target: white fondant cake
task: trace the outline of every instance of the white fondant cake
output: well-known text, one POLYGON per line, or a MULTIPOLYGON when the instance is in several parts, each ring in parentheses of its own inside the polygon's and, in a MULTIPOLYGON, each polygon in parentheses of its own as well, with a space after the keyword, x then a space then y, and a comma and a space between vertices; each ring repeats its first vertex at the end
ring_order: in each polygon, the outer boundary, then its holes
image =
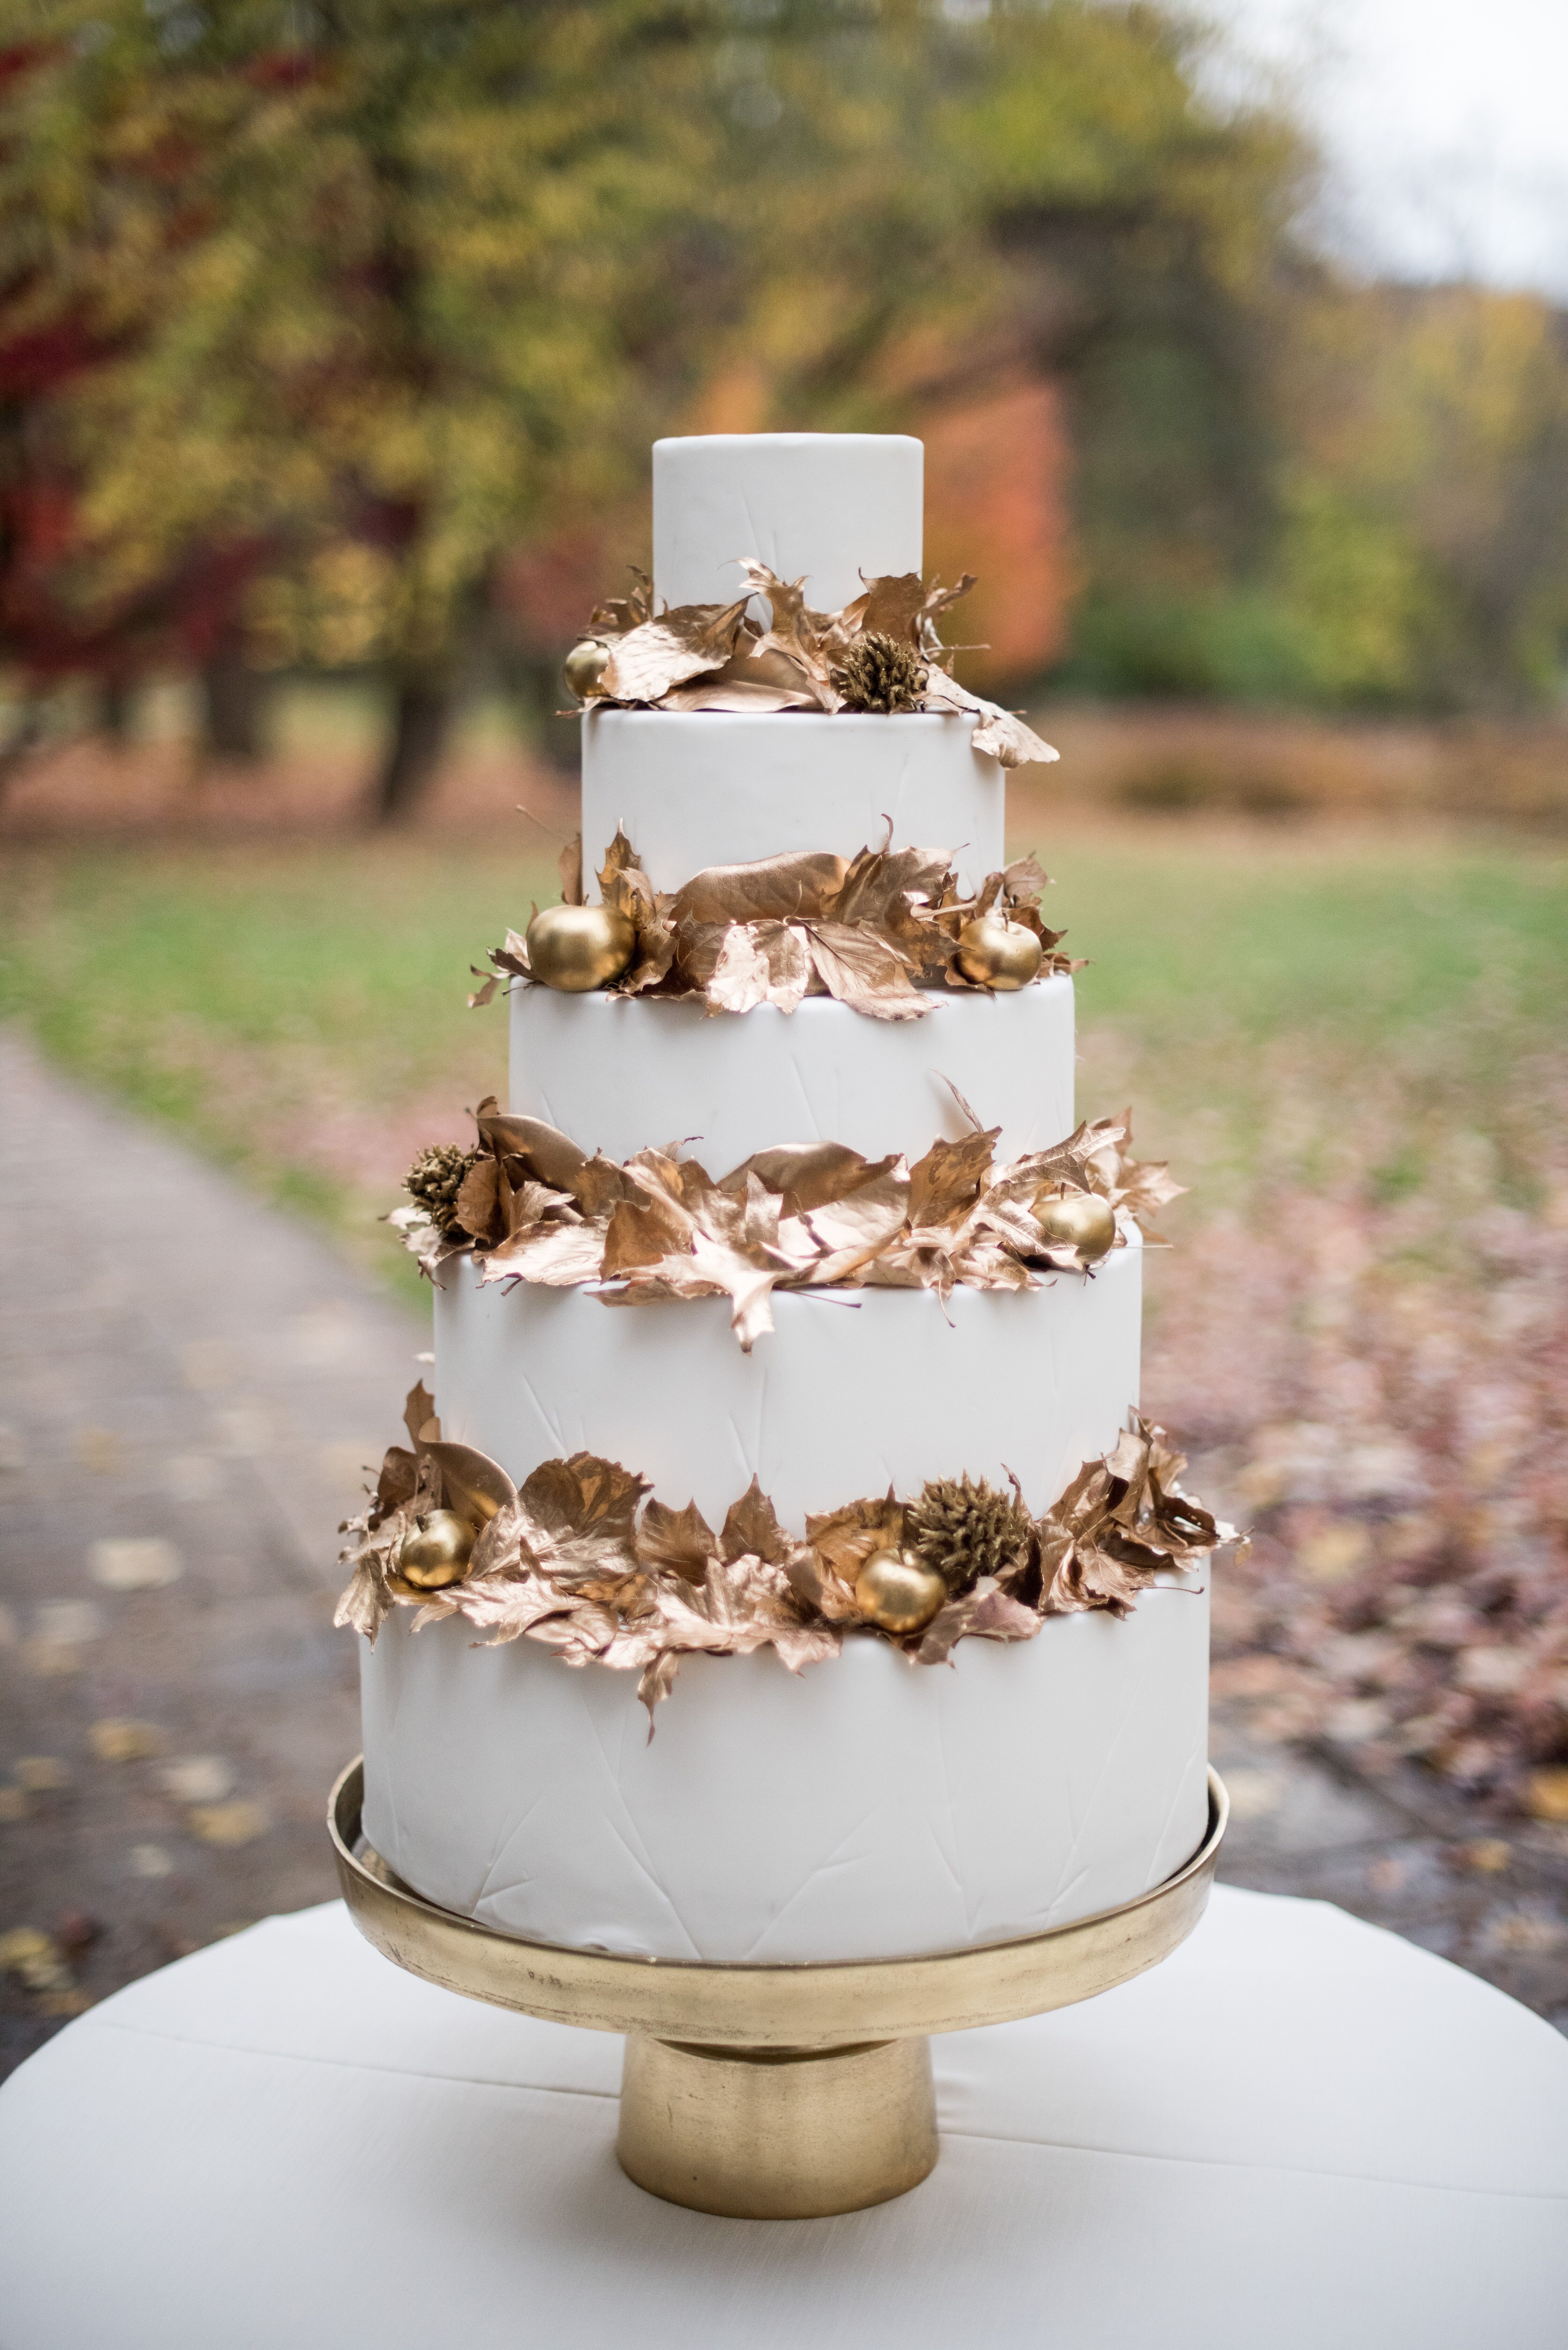
POLYGON ((592 1667, 573 1672, 533 1642, 478 1649, 458 1620, 410 1634, 401 1613, 364 1652, 365 1824, 369 1841, 430 1898, 506 1931, 535 1939, 673 1959, 762 1962, 889 1957, 1011 1939, 1116 1905, 1171 1875, 1200 1843, 1206 1820, 1208 1598, 1199 1591, 1153 1589, 1125 1624, 1100 1613, 1057 1618, 1020 1646, 963 1642, 951 1669, 916 1668, 879 1643, 849 1641, 837 1660, 791 1677, 770 1655, 689 1659, 651 1741, 631 1676, 592 1667))
MULTIPOLYGON (((489 1650, 460 1617, 414 1631, 397 1609, 363 1660, 367 1834, 403 1878, 441 1904, 519 1935, 672 1959, 796 1960, 886 1957, 1023 1936, 1133 1898, 1172 1872, 1200 1841, 1206 1818, 1207 1599, 1194 1588, 1155 1587, 1124 1622, 1102 1612, 1049 1617, 1030 1641, 961 1640, 948 1666, 916 1666, 880 1641, 850 1634, 839 1658, 790 1674, 774 1654, 688 1657, 650 1741, 633 1672, 567 1665, 531 1639, 489 1650)), ((518 1483, 541 1462, 583 1451, 624 1463, 675 1511, 691 1499, 714 1528, 755 1475, 785 1527, 885 1490, 911 1500, 934 1477, 1017 1478, 1032 1512, 1044 1511, 1085 1461, 1111 1449, 1137 1400, 1141 1253, 1135 1244, 1028 1291, 864 1288, 774 1295, 774 1328, 742 1355, 723 1299, 608 1306, 588 1288, 483 1285, 466 1255, 441 1268, 436 1310, 434 1394, 444 1437, 490 1454, 518 1483)), ((821 1139, 913 1159, 969 1130, 951 1088, 1002 1133, 1001 1159, 1056 1143, 1073 1126, 1071 981, 1054 977, 1007 996, 940 993, 926 1019, 886 1025, 826 999, 708 1017, 695 1004, 521 991, 512 1001, 510 1107, 616 1159, 682 1139, 714 1177, 770 1145, 821 1139)), ((883 840, 952 850, 969 885, 1002 864, 1003 780, 961 719, 601 710, 584 720, 584 847, 591 870, 621 824, 655 886, 672 890, 701 868, 796 849, 853 852, 883 840)), ((655 587, 669 602, 720 600, 740 581, 731 559, 757 555, 825 609, 857 594, 860 576, 919 568, 919 444, 805 435, 661 443, 655 452, 655 587)))
POLYGON ((972 719, 929 712, 888 717, 794 712, 778 715, 609 710, 591 712, 583 722, 583 841, 586 869, 597 873, 618 827, 624 827, 653 886, 672 892, 706 867, 747 862, 786 851, 830 851, 850 858, 863 847, 881 847, 892 825, 892 845, 951 849, 960 879, 973 889, 1003 862, 1004 785, 999 762, 971 747, 972 719))
POLYGON ((961 992, 936 995, 927 1018, 898 1024, 875 1023, 827 997, 805 999, 791 1014, 765 1003, 742 1017, 709 1015, 700 1003, 643 1003, 611 993, 566 995, 536 986, 511 996, 511 1110, 555 1124, 587 1148, 623 1160, 649 1143, 681 1139, 715 1178, 780 1139, 839 1141, 872 1159, 898 1150, 915 1162, 939 1136, 955 1141, 970 1129, 954 1087, 987 1127, 1001 1126, 1000 1159, 1049 1148, 1067 1136, 1074 1123, 1074 993, 1070 978, 1051 977, 1009 998, 961 992))
POLYGON ((888 435, 783 434, 687 436, 656 442, 652 454, 654 590, 670 606, 732 601, 744 588, 742 560, 756 556, 786 582, 804 577, 806 603, 820 610, 836 610, 855 599, 869 577, 922 571, 923 445, 912 437, 888 435))
POLYGON ((742 1356, 731 1331, 727 1299, 607 1306, 587 1290, 480 1284, 467 1257, 442 1267, 435 1309, 436 1399, 444 1434, 496 1459, 518 1484, 541 1461, 583 1451, 639 1467, 677 1508, 691 1498, 714 1527, 755 1474, 786 1525, 888 1487, 911 1495, 930 1477, 1017 1475, 1033 1511, 1043 1512, 1084 1460, 1111 1450, 1137 1393, 1141 1250, 1116 1250, 1095 1274, 1060 1274, 1035 1294, 956 1289, 945 1304, 928 1289, 775 1294, 774 1331, 742 1356))

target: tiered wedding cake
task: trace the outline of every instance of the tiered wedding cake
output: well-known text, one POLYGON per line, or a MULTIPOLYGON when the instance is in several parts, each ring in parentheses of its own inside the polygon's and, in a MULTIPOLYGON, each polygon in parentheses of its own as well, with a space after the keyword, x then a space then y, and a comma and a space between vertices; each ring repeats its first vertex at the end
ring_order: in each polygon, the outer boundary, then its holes
POLYGON ((1028 925, 1028 873, 1005 865, 1003 755, 1044 748, 945 675, 921 574, 921 446, 909 439, 789 435, 664 441, 655 448, 653 598, 607 608, 582 660, 584 862, 627 914, 607 985, 572 993, 541 922, 512 949, 510 1112, 487 1111, 456 1209, 418 1211, 436 1284, 434 1400, 419 1395, 358 1540, 346 1616, 376 1637, 362 1648, 366 1835, 395 1872, 428 1898, 516 1937, 675 1960, 818 1961, 937 1951, 1025 1936, 1131 1898, 1179 1867, 1206 1830, 1207 1598, 1193 1568, 1219 1539, 1137 1419, 1141 1271, 1136 1180, 1108 1124, 1074 1138, 1073 980, 1049 951, 1029 984, 993 988, 972 924, 1010 909, 1028 925), (445 1583, 399 1566, 435 1502, 481 1532, 445 1583), (1064 1201, 1103 1220, 1080 1245, 1049 1220, 1064 1201), (877 660, 895 674, 884 713, 862 706, 877 660))

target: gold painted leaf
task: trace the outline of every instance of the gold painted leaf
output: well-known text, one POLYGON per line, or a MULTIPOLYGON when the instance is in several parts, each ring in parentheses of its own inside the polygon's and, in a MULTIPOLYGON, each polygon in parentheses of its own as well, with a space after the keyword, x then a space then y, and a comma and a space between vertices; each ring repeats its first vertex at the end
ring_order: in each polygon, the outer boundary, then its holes
POLYGON ((578 1222, 542 1223, 514 1234, 486 1253, 480 1262, 481 1284, 521 1278, 542 1286, 570 1287, 595 1281, 601 1276, 605 1249, 605 1223, 601 1219, 578 1222))
POLYGON ((400 1447, 390 1447, 385 1454, 374 1499, 372 1515, 381 1516, 410 1501, 416 1489, 419 1465, 416 1454, 400 1447))
POLYGON ((729 606, 698 605, 673 608, 640 623, 615 639, 597 690, 602 701, 657 703, 674 686, 724 667, 733 652, 749 596, 729 606))
POLYGON ((452 1211, 457 1223, 476 1241, 487 1243, 504 1238, 507 1228, 505 1180, 494 1158, 483 1157, 470 1170, 459 1191, 452 1211))
POLYGON ((338 1600, 333 1619, 335 1627, 351 1627, 373 1643, 391 1603, 385 1597, 383 1583, 369 1561, 361 1559, 355 1565, 349 1583, 338 1600))
POLYGON ((784 1565, 800 1546, 783 1533, 772 1500, 762 1492, 757 1478, 754 1474, 745 1493, 731 1505, 724 1521, 720 1542, 721 1556, 730 1561, 750 1553, 769 1565, 784 1565))
POLYGON ((943 850, 911 847, 898 851, 862 849, 851 862, 833 903, 826 909, 836 921, 886 926, 911 895, 939 904, 951 879, 950 856, 943 850))
POLYGON ((440 1421, 436 1419, 434 1399, 421 1380, 410 1392, 405 1402, 403 1419, 416 1451, 426 1438, 440 1439, 440 1421))
POLYGON ((622 827, 618 826, 597 876, 605 902, 618 902, 615 895, 618 883, 625 878, 635 877, 651 897, 651 889, 641 871, 635 851, 622 827))
POLYGON ((753 1174, 765 1188, 780 1195, 784 1215, 796 1215, 846 1196, 871 1176, 882 1173, 896 1163, 891 1156, 872 1164, 859 1153, 839 1143, 815 1141, 777 1147, 753 1155, 724 1177, 721 1189, 743 1189, 745 1178, 753 1174))
POLYGON ((587 1154, 566 1135, 543 1121, 501 1113, 493 1096, 482 1102, 475 1115, 481 1144, 498 1157, 521 1158, 535 1179, 575 1196, 575 1183, 587 1162, 587 1154))
POLYGON ((654 602, 651 580, 637 566, 628 566, 635 585, 625 599, 609 599, 596 606, 590 618, 589 633, 603 642, 614 636, 623 635, 653 617, 654 602))
POLYGON ((823 914, 840 890, 848 869, 843 858, 825 852, 790 852, 744 863, 706 868, 695 875, 670 900, 670 915, 677 923, 750 922, 766 920, 799 920, 823 914))
POLYGON ((1051 886, 1051 879, 1032 853, 1010 863, 1001 874, 1002 894, 1011 906, 1016 907, 1036 901, 1046 888, 1051 886))
POLYGON ((893 1022, 922 1017, 933 1008, 931 999, 914 989, 902 956, 868 925, 813 922, 805 931, 813 965, 830 994, 867 1016, 893 1022))
POLYGON ((805 1537, 823 1565, 852 1592, 865 1560, 877 1550, 900 1547, 905 1539, 905 1509, 890 1492, 884 1497, 857 1501, 828 1513, 806 1517, 805 1537))
POLYGON ((915 1229, 953 1222, 974 1204, 991 1170, 994 1146, 1002 1129, 994 1128, 971 1133, 955 1144, 940 1139, 910 1171, 909 1222, 915 1229))
POLYGON ((817 707, 829 712, 838 708, 840 698, 832 679, 828 653, 818 625, 818 616, 808 611, 804 601, 804 577, 785 583, 756 558, 742 559, 752 592, 766 600, 771 609, 771 623, 757 642, 753 659, 774 658, 778 672, 793 672, 799 689, 808 693, 817 707))
POLYGON ((709 1564, 718 1554, 718 1547, 711 1531, 692 1501, 678 1513, 654 1499, 647 1503, 637 1534, 638 1557, 646 1565, 670 1568, 689 1582, 702 1582, 709 1564))
POLYGON ((734 923, 728 928, 706 989, 707 1001, 713 1009, 742 1014, 762 1003, 771 1003, 788 1014, 794 1012, 809 989, 814 972, 805 931, 794 924, 775 923, 734 923))
POLYGON ((812 1268, 813 1282, 825 1283, 851 1279, 859 1268, 887 1247, 905 1229, 910 1191, 909 1171, 901 1159, 867 1171, 867 1179, 853 1190, 807 1212, 805 1221, 816 1245, 825 1253, 821 1262, 812 1268))
POLYGON ((1002 766, 1010 768, 1027 763, 1054 763, 1061 754, 1037 736, 1022 718, 971 692, 945 672, 934 667, 930 670, 924 702, 928 709, 952 711, 976 719, 971 737, 973 747, 996 757, 1002 766))
POLYGON ((511 1507, 517 1500, 516 1490, 504 1470, 485 1455, 467 1445, 445 1440, 431 1442, 426 1450, 441 1470, 445 1496, 445 1506, 469 1520, 476 1531, 502 1510, 511 1507))
POLYGON ((569 1459, 547 1461, 530 1473, 519 1494, 521 1540, 535 1566, 544 1575, 579 1580, 586 1576, 622 1575, 636 1569, 635 1520, 638 1505, 649 1489, 646 1481, 597 1456, 579 1451, 569 1459))
POLYGON ((971 1590, 944 1606, 923 1634, 915 1653, 919 1663, 929 1665, 947 1661, 957 1643, 964 1638, 976 1637, 1012 1643, 1033 1638, 1042 1629, 1042 1616, 1002 1589, 993 1576, 981 1576, 971 1590))

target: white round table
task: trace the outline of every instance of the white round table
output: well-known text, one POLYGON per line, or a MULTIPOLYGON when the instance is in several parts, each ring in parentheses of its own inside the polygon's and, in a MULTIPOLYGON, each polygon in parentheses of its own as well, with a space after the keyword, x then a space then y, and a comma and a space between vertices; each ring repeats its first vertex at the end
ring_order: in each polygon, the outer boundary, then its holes
POLYGON ((1568 2336, 1568 2042, 1485 1983, 1326 1906, 1220 1888, 1195 1938, 1156 1970, 1083 2007, 932 2043, 945 2144, 934 2175, 900 2200, 840 2219, 778 2223, 715 2220, 652 2199, 623 2178, 613 2157, 620 2043, 471 2003, 399 1971, 363 1943, 337 1903, 265 1923, 128 1988, 59 2033, 0 2093, 0 2344, 12 2350, 1560 2350, 1568 2336))

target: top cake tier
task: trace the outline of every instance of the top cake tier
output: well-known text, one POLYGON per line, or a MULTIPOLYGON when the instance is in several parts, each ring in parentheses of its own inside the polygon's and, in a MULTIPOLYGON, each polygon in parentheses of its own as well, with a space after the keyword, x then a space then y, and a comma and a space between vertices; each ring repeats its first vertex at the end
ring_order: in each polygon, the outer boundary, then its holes
POLYGON ((662 439, 653 446, 653 582, 656 596, 673 606, 732 601, 744 587, 741 558, 759 557, 782 579, 805 577, 806 603, 820 611, 839 609, 859 595, 866 577, 922 570, 923 447, 910 436, 782 433, 662 439))

